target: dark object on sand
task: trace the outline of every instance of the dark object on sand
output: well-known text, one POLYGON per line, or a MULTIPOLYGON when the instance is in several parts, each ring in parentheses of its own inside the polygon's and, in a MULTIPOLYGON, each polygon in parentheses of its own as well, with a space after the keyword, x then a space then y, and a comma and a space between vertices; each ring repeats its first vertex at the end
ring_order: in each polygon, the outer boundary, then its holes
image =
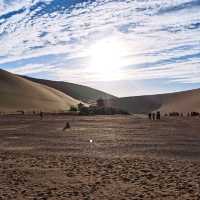
POLYGON ((152 117, 152 113, 149 113, 148 115, 149 117, 149 119, 150 121, 152 117))
POLYGON ((19 110, 16 112, 22 115, 25 115, 25 111, 21 110, 19 110))
POLYGON ((70 129, 71 128, 69 123, 68 121, 63 129, 64 132, 66 129, 70 129))
POLYGON ((161 115, 159 110, 156 114, 156 119, 159 120, 161 119, 161 115))

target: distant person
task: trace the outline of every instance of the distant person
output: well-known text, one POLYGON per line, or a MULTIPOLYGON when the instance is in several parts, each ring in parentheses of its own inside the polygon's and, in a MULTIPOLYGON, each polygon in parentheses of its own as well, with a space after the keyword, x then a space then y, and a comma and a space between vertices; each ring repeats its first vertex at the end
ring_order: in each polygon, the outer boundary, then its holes
POLYGON ((159 120, 161 119, 161 115, 159 110, 156 114, 156 119, 159 120))
POLYGON ((70 129, 71 127, 69 123, 68 121, 63 129, 64 132, 66 129, 70 129))
POLYGON ((149 113, 148 116, 149 116, 149 120, 153 119, 152 118, 152 113, 149 113))
POLYGON ((155 120, 156 116, 154 112, 152 115, 152 120, 155 120))
POLYGON ((40 115, 41 121, 43 119, 44 115, 44 114, 41 110, 40 115))

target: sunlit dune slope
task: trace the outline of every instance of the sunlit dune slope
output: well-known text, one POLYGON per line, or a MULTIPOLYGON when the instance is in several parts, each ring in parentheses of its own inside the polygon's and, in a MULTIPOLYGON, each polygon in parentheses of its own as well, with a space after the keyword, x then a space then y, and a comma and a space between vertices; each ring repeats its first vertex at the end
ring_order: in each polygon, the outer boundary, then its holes
POLYGON ((32 81, 42 84, 43 84, 56 89, 76 99, 78 99, 84 102, 88 103, 92 103, 96 101, 96 100, 100 98, 106 99, 117 98, 114 96, 109 94, 92 88, 85 86, 67 82, 57 81, 45 80, 32 78, 28 77, 23 77, 25 78, 32 81))
POLYGON ((159 110, 163 113, 176 112, 184 112, 182 113, 191 112, 200 112, 200 89, 195 89, 195 90, 173 93, 166 94, 152 95, 142 96, 132 97, 128 97, 116 99, 114 99, 107 101, 107 105, 109 105, 126 110, 132 113, 147 113, 152 111, 159 110))
POLYGON ((59 91, 49 87, 27 80, 23 78, 0 69, 0 111, 13 111, 20 110, 29 111, 33 110, 54 111, 65 110, 69 109, 69 107, 73 105, 78 105, 79 101, 59 91))

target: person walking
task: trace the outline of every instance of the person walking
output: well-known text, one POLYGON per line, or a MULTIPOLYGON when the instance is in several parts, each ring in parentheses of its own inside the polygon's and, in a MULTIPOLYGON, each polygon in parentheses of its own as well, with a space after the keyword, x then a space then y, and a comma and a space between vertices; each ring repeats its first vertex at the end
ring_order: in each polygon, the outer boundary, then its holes
POLYGON ((155 120, 156 116, 154 112, 152 115, 152 120, 155 120))
POLYGON ((149 116, 149 120, 153 119, 152 118, 152 113, 149 113, 148 116, 149 116))
POLYGON ((161 119, 161 115, 159 110, 156 114, 156 120, 160 120, 161 119))
POLYGON ((40 115, 41 121, 43 119, 44 115, 44 114, 41 110, 40 115))

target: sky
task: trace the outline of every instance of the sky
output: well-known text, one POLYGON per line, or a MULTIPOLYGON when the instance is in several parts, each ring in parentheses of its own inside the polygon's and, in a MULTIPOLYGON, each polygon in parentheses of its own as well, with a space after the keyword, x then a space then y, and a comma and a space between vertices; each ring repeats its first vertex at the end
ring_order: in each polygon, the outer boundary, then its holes
POLYGON ((19 74, 40 78, 54 80, 71 82, 85 85, 93 87, 121 97, 172 92, 200 88, 200 0, 23 0, 0 0, 0 68, 19 74))

